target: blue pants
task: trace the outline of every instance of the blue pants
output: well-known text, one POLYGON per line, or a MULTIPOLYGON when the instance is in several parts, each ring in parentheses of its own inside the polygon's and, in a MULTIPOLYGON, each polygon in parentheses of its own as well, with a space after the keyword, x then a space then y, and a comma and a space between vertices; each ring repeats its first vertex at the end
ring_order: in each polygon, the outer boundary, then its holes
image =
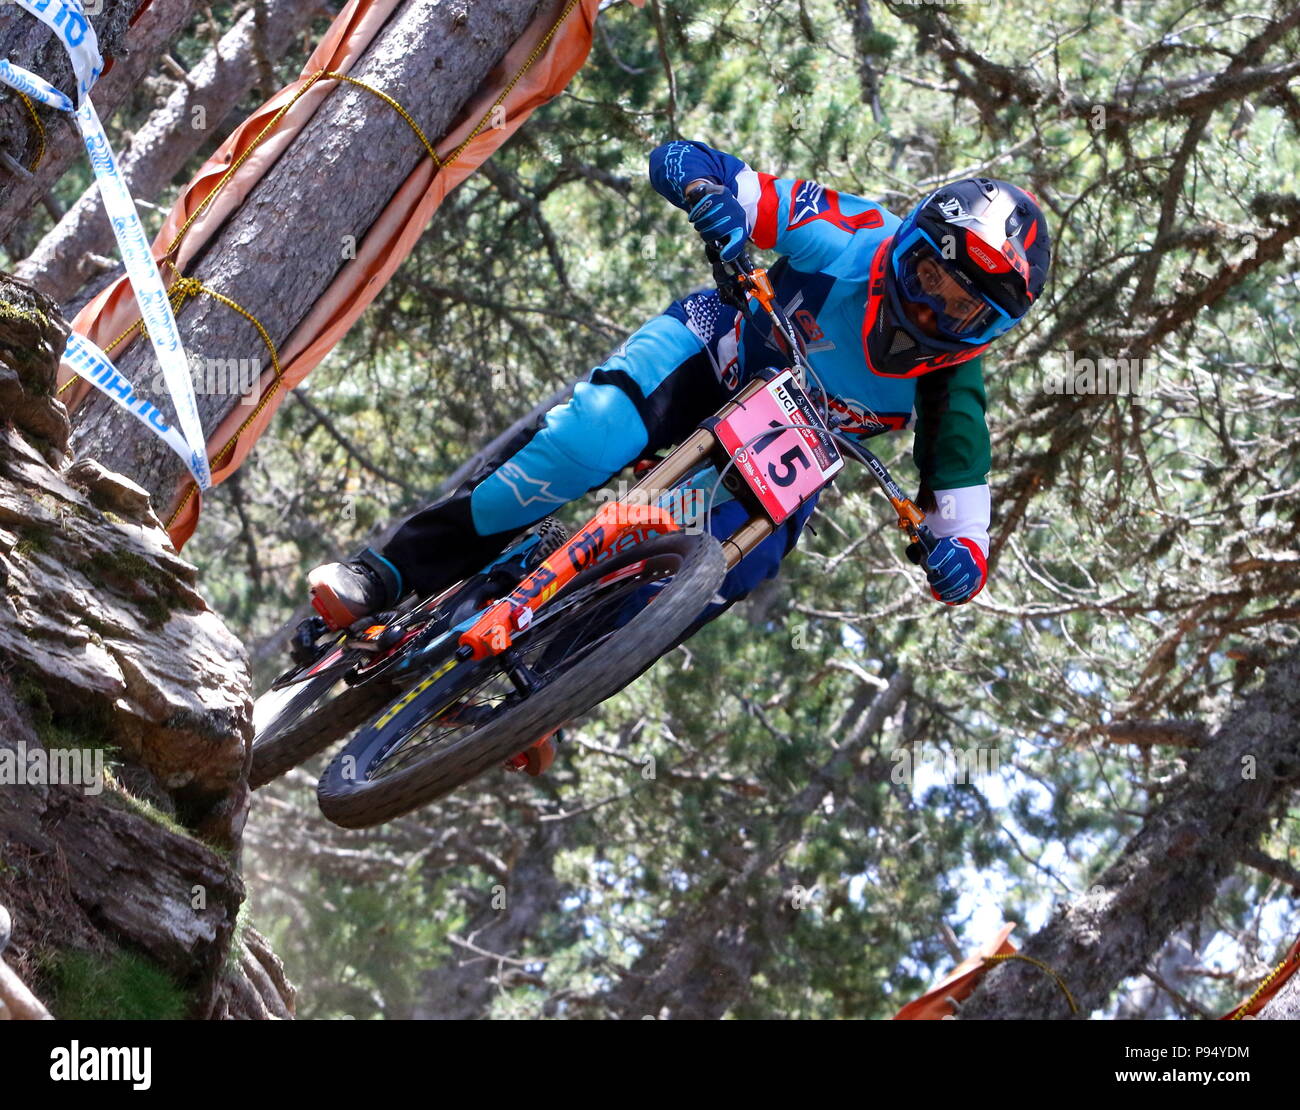
MULTIPOLYGON (((707 350, 708 331, 728 328, 735 311, 717 303, 715 294, 696 294, 646 323, 574 389, 571 398, 548 411, 538 426, 525 431, 455 493, 409 518, 382 552, 402 572, 405 582, 422 593, 433 593, 474 572, 498 554, 513 536, 566 503, 603 486, 625 467, 643 457, 679 443, 744 383, 724 387, 707 350), (701 304, 705 305, 706 328, 700 328, 701 304)), ((815 504, 815 497, 730 571, 704 620, 710 619, 766 579, 777 576, 781 560, 792 550, 815 504)), ((710 513, 709 529, 721 539, 732 533, 748 514, 738 502, 725 500, 710 513)))

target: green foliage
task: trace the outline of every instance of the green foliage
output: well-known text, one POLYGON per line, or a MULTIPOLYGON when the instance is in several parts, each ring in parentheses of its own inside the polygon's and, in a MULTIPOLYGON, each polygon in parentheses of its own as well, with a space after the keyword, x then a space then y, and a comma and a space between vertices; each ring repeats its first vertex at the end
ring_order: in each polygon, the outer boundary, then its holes
POLYGON ((47 966, 52 990, 49 1008, 56 1017, 66 1020, 177 1020, 186 1016, 189 999, 165 971, 143 956, 123 951, 107 955, 82 951, 67 950, 54 955, 47 966))
POLYGON ((456 879, 448 875, 428 885, 419 874, 397 874, 387 881, 360 884, 327 879, 302 888, 293 911, 268 918, 268 935, 276 951, 293 971, 300 993, 299 1018, 349 1018, 408 1017, 418 997, 421 970, 450 955, 445 936, 460 929, 464 919, 445 903, 456 879))

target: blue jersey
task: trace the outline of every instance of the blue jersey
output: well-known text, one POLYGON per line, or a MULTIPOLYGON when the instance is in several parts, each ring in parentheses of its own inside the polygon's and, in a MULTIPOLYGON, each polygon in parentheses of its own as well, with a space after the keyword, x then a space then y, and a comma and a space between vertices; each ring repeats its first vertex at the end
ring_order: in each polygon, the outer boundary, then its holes
MULTIPOLYGON (((706 177, 726 185, 744 208, 751 240, 783 256, 769 272, 780 303, 802 335, 825 400, 842 418, 841 429, 863 437, 912 427, 921 487, 919 501, 936 536, 951 539, 936 564, 983 581, 990 511, 987 480, 990 453, 979 358, 953 365, 951 356, 938 356, 900 376, 877 373, 863 342, 883 299, 884 265, 899 219, 872 201, 827 189, 813 180, 778 180, 703 144, 675 140, 651 155, 651 180, 666 198, 685 209, 683 190, 693 180, 706 177)), ((782 355, 767 342, 771 326, 761 314, 752 322, 710 289, 688 295, 642 325, 536 424, 522 430, 460 490, 413 517, 384 548, 384 556, 421 592, 434 592, 483 566, 511 536, 543 515, 601 486, 631 462, 674 447, 757 371, 781 363, 782 355)), ((777 572, 816 505, 815 496, 732 567, 702 620, 719 611, 777 572)), ((712 490, 708 528, 723 539, 746 519, 748 509, 712 490)))
MULTIPOLYGON (((806 342, 809 360, 831 406, 845 421, 841 430, 865 437, 903 428, 915 430, 914 453, 922 482, 921 498, 928 508, 948 509, 951 531, 936 519, 942 533, 974 535, 987 550, 989 442, 980 359, 945 367, 942 357, 904 378, 874 372, 866 355, 865 336, 883 299, 883 283, 889 245, 901 220, 876 202, 803 179, 781 179, 752 170, 743 160, 698 142, 676 140, 657 148, 650 156, 650 180, 658 192, 684 210, 684 188, 699 177, 715 180, 729 188, 746 210, 752 243, 783 256, 769 271, 779 302, 806 342), (948 493, 947 505, 934 495, 948 493)), ((702 290, 670 308, 704 341, 723 384, 730 388, 775 359, 767 340, 768 324, 760 313, 756 324, 718 302, 715 292, 702 290)))

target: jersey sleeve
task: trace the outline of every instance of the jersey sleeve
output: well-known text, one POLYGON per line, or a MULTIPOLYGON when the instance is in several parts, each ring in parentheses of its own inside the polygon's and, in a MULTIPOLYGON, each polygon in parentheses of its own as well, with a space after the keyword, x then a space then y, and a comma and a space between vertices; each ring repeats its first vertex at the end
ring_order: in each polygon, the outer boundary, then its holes
POLYGON ((939 536, 962 536, 976 540, 987 555, 991 505, 987 476, 991 465, 991 444, 985 415, 986 401, 981 358, 974 358, 947 371, 938 371, 918 377, 914 453, 921 479, 920 507, 928 513, 926 523, 939 536))
POLYGON ((755 171, 741 159, 695 141, 677 140, 658 147, 650 156, 650 181, 657 191, 676 206, 685 209, 684 189, 693 179, 712 178, 731 190, 746 211, 750 236, 756 246, 788 256, 792 266, 805 272, 835 272, 835 263, 851 252, 858 231, 883 227, 887 213, 880 205, 852 194, 840 193, 811 180, 779 178, 755 171))
POLYGON ((881 228, 885 222, 885 210, 873 202, 852 194, 839 192, 812 180, 779 178, 760 173, 758 178, 758 197, 750 236, 757 246, 787 256, 795 268, 807 273, 824 272, 845 277, 861 266, 856 248, 866 242, 857 238, 859 232, 881 228), (841 274, 837 263, 846 258, 853 258, 855 264, 841 274))

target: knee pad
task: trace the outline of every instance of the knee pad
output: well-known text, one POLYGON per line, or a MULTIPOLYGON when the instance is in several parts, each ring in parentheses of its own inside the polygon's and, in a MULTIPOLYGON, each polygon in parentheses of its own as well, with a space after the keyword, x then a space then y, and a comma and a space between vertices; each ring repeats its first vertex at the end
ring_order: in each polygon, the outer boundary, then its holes
POLYGON ((601 483, 636 459, 648 442, 648 434, 633 399, 618 384, 582 382, 576 386, 571 400, 550 413, 538 438, 544 438, 576 468, 592 477, 579 493, 601 483))

